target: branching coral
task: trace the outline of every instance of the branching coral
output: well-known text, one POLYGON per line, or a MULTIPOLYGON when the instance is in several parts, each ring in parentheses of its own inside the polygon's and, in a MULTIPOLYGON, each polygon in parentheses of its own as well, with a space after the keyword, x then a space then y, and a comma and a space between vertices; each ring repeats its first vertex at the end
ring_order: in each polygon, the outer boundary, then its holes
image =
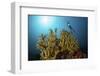
POLYGON ((57 29, 56 28, 54 32, 52 29, 49 31, 49 33, 47 37, 44 35, 42 33, 38 42, 37 47, 41 50, 40 57, 41 55, 40 59, 45 60, 51 59, 55 59, 57 54, 60 52, 61 52, 65 51, 71 53, 69 52, 73 52, 79 49, 79 45, 77 41, 73 35, 69 32, 62 30, 59 39, 56 34, 57 33, 57 29))
POLYGON ((38 45, 37 45, 40 50, 41 50, 41 55, 40 53, 41 58, 39 58, 45 60, 48 59, 54 59, 58 51, 57 52, 58 48, 56 44, 57 44, 57 39, 55 31, 54 33, 52 29, 51 31, 50 29, 49 36, 47 37, 42 34, 38 42, 38 45))
POLYGON ((77 50, 78 48, 79 50, 79 45, 77 41, 73 35, 69 32, 65 31, 62 31, 61 33, 59 46, 62 48, 61 51, 66 51, 73 52, 77 50))

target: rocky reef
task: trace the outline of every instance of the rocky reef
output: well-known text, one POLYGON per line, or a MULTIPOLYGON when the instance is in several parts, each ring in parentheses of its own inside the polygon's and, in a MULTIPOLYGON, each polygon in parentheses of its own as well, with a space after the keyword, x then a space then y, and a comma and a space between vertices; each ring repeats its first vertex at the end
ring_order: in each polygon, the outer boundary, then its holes
POLYGON ((61 35, 59 36, 57 36, 57 31, 58 33, 57 29, 54 30, 50 29, 48 35, 41 34, 41 37, 40 35, 39 39, 37 43, 37 47, 40 51, 40 60, 46 60, 61 59, 69 59, 82 58, 86 58, 87 57, 86 54, 81 51, 78 41, 74 36, 73 34, 63 29, 61 31, 59 34, 61 35))

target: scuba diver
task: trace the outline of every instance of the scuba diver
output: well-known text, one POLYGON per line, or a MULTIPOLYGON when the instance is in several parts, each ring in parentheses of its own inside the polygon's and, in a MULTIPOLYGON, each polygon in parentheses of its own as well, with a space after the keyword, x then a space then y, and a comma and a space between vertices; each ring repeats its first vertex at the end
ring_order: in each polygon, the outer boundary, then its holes
POLYGON ((71 33, 76 33, 76 32, 71 25, 70 22, 67 22, 67 25, 71 33))
POLYGON ((67 22, 67 27, 69 30, 71 34, 73 34, 77 39, 78 35, 78 31, 77 33, 71 25, 70 22, 67 22))

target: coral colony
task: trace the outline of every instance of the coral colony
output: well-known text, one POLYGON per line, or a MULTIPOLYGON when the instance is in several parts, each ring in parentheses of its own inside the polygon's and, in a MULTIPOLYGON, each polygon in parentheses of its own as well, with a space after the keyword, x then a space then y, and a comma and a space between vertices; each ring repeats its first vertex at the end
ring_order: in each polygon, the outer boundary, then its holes
POLYGON ((51 29, 50 28, 49 33, 48 35, 41 34, 41 35, 38 41, 37 46, 39 50, 40 48, 41 53, 40 51, 40 58, 41 60, 45 60, 60 59, 69 59, 82 58, 86 58, 86 54, 81 51, 78 41, 74 36, 73 34, 63 29, 62 30, 60 33, 60 35, 58 38, 57 33, 57 29, 53 30, 51 29))

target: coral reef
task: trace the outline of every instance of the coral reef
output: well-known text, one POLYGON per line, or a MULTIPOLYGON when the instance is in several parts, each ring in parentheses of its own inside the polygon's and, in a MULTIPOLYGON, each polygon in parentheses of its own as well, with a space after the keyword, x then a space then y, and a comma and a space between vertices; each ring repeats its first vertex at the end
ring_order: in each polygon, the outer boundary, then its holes
POLYGON ((59 59, 63 59, 78 58, 85 58, 86 56, 84 53, 79 50, 80 48, 79 49, 79 44, 77 40, 73 35, 73 34, 65 30, 62 30, 60 33, 60 37, 57 36, 57 29, 54 30, 54 32, 51 28, 48 34, 48 35, 41 34, 41 35, 37 43, 38 50, 39 48, 41 52, 40 55, 40 59, 42 60, 46 60, 59 59))

